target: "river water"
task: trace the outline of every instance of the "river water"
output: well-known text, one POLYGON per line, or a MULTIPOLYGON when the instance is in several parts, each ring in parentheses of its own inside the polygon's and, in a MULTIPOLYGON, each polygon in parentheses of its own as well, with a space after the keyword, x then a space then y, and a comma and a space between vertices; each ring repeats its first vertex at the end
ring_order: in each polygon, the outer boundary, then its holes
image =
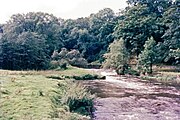
POLYGON ((153 83, 145 80, 145 81, 140 79, 136 77, 128 76, 119 76, 113 71, 96 70, 96 72, 98 72, 102 75, 106 76, 106 80, 101 80, 83 81, 83 83, 91 92, 97 96, 98 97, 94 100, 95 104, 94 120, 180 120, 180 90, 176 89, 175 87, 165 86, 164 86, 159 83, 153 83))

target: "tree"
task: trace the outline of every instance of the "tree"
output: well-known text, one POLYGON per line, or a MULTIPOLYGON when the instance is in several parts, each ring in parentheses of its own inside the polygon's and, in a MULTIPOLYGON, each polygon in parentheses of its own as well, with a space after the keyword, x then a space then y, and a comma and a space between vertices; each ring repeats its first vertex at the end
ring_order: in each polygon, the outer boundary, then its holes
POLYGON ((180 48, 179 48, 175 50, 170 50, 170 57, 171 55, 174 59, 175 57, 176 63, 174 64, 180 64, 180 48))
POLYGON ((127 0, 128 4, 134 6, 140 5, 144 5, 147 6, 149 11, 156 14, 156 15, 160 17, 160 15, 161 17, 163 13, 166 9, 168 7, 172 4, 173 0, 127 0))
POLYGON ((59 54, 57 50, 55 50, 52 55, 52 57, 51 55, 52 60, 58 60, 59 58, 59 54))
POLYGON ((2 52, 1 53, 1 64, 3 69, 19 70, 30 69, 37 69, 35 70, 43 69, 47 69, 49 64, 49 57, 46 52, 46 47, 45 42, 43 37, 38 35, 38 34, 31 32, 24 32, 18 36, 3 35, 2 40, 0 47, 2 52))
POLYGON ((46 50, 50 56, 55 49, 60 49, 63 45, 61 37, 59 35, 60 27, 60 23, 58 19, 59 18, 57 18, 51 14, 40 12, 30 12, 26 14, 18 14, 12 15, 10 20, 3 26, 4 33, 8 35, 9 34, 15 34, 19 35, 23 33, 24 32, 33 32, 38 34, 44 38, 47 48, 46 50))
POLYGON ((83 56, 88 62, 92 62, 97 60, 102 61, 101 59, 103 54, 107 51, 108 45, 114 40, 114 36, 111 34, 113 34, 116 21, 116 17, 113 11, 109 8, 104 8, 106 9, 101 10, 97 13, 96 14, 92 14, 88 17, 84 18, 80 18, 75 20, 69 19, 64 21, 60 32, 60 36, 64 42, 64 46, 62 46, 68 49, 66 50, 77 49, 78 49, 83 56))
POLYGON ((160 20, 165 16, 163 16, 166 11, 172 4, 172 0, 127 0, 127 1, 129 5, 125 10, 121 12, 121 16, 117 25, 116 25, 114 34, 116 39, 123 38, 125 42, 125 44, 132 57, 137 56, 136 58, 138 58, 138 56, 144 48, 143 47, 146 41, 152 36, 153 38, 157 43, 160 42, 160 43, 164 41, 164 38, 162 37, 168 28, 168 26, 164 25, 162 21, 160 20))
POLYGON ((59 35, 60 25, 59 19, 58 19, 54 16, 51 14, 44 13, 40 12, 35 13, 33 12, 29 12, 31 13, 23 14, 19 14, 13 15, 9 21, 5 24, 3 26, 3 32, 2 37, 0 41, 0 62, 3 69, 15 69, 13 70, 20 69, 46 69, 49 65, 48 61, 50 61, 50 56, 55 49, 59 49, 63 46, 62 40, 59 35))
POLYGON ((138 67, 140 70, 141 71, 144 73, 148 73, 152 74, 152 66, 155 61, 156 55, 155 51, 155 47, 156 43, 152 37, 149 39, 147 39, 149 40, 145 42, 144 49, 139 56, 138 63, 138 67))
POLYGON ((123 39, 119 39, 121 40, 116 40, 112 43, 109 46, 109 52, 104 55, 105 59, 104 65, 102 65, 106 68, 111 68, 115 69, 118 74, 125 74, 125 71, 127 67, 129 59, 129 53, 127 51, 126 47, 125 47, 123 39))
POLYGON ((177 61, 180 61, 180 58, 177 57, 180 46, 180 15, 180 9, 178 4, 178 0, 173 4, 173 5, 169 7, 165 13, 163 14, 162 23, 168 28, 165 33, 162 37, 164 40, 162 44, 164 47, 161 51, 164 53, 164 55, 163 53, 164 59, 162 59, 166 62, 173 63, 180 63, 177 61))
POLYGON ((117 25, 115 28, 115 33, 114 31, 115 38, 123 38, 125 42, 125 44, 128 50, 131 54, 131 55, 135 55, 138 56, 141 52, 143 50, 143 46, 147 40, 148 38, 152 36, 157 42, 163 41, 162 37, 165 31, 165 29, 163 25, 159 24, 159 16, 157 16, 154 12, 150 11, 148 7, 145 5, 138 4, 138 5, 127 8, 126 9, 122 14, 122 16, 117 25))
POLYGON ((108 8, 104 8, 106 9, 101 10, 97 13, 95 14, 91 14, 89 18, 89 22, 90 26, 89 32, 94 39, 93 39, 94 41, 89 45, 88 46, 87 53, 90 53, 90 56, 88 57, 90 60, 90 62, 97 60, 99 60, 101 62, 103 61, 102 56, 107 51, 109 44, 113 42, 114 38, 113 34, 115 25, 116 25, 117 20, 115 14, 112 9, 108 8), (97 52, 92 52, 92 51, 96 51, 97 52), (93 58, 95 59, 92 59, 93 58))
POLYGON ((68 50, 66 48, 62 48, 60 52, 58 54, 58 51, 54 51, 52 56, 50 57, 52 57, 52 61, 51 62, 52 68, 54 68, 64 65, 65 63, 67 64, 71 64, 69 65, 80 67, 85 67, 83 68, 87 67, 88 63, 86 59, 84 59, 79 51, 74 49, 70 51, 66 51, 68 50))

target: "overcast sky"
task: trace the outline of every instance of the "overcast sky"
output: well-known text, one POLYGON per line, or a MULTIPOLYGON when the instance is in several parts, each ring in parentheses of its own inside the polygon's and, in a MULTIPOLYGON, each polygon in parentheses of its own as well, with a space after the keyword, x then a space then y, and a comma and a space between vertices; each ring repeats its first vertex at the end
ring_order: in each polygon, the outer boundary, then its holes
POLYGON ((126 0, 2 0, 0 3, 1 4, 0 9, 0 23, 5 23, 5 21, 9 20, 10 16, 17 13, 37 12, 42 11, 40 12, 45 12, 54 14, 55 16, 60 17, 66 19, 71 18, 75 19, 76 18, 89 16, 92 13, 96 13, 100 10, 104 8, 110 8, 114 10, 116 12, 120 9, 127 7, 126 0))

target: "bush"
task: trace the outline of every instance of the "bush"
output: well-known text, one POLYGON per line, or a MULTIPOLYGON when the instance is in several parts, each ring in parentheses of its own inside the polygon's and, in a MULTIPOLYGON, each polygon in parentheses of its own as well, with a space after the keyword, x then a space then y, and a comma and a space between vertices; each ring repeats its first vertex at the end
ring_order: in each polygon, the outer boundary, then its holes
POLYGON ((87 68, 88 64, 87 60, 83 58, 74 58, 68 62, 73 66, 82 67, 83 68, 87 68))
POLYGON ((155 75, 153 76, 141 76, 140 78, 145 80, 149 80, 162 83, 162 84, 175 86, 179 86, 180 84, 180 80, 177 80, 179 79, 175 76, 163 75, 155 75))
POLYGON ((125 73, 125 69, 126 70, 129 59, 130 59, 128 51, 126 47, 123 39, 119 39, 121 40, 116 40, 112 43, 109 46, 109 52, 105 54, 104 53, 105 62, 103 63, 103 67, 106 68, 112 68, 116 70, 117 74, 122 75, 126 74, 125 73))
POLYGON ((57 110, 62 108, 68 112, 74 112, 83 115, 91 115, 94 110, 93 106, 93 102, 94 96, 89 92, 88 92, 86 88, 80 84, 72 82, 60 83, 62 82, 58 83, 58 90, 54 91, 57 94, 51 98, 53 99, 51 99, 55 110, 54 110, 55 112, 53 116, 58 117, 60 117, 58 113, 57 114, 57 110))
POLYGON ((72 78, 76 80, 90 80, 101 79, 105 79, 105 76, 100 76, 96 75, 86 74, 87 75, 77 76, 73 76, 72 78))
POLYGON ((50 64, 50 69, 67 69, 67 61, 63 59, 62 59, 58 61, 51 61, 50 64))
POLYGON ((88 63, 86 59, 83 58, 78 50, 71 50, 69 53, 66 48, 62 48, 59 54, 57 51, 54 51, 52 57, 51 55, 52 60, 56 60, 51 62, 52 63, 54 63, 56 61, 58 62, 54 65, 52 65, 53 70, 55 68, 61 67, 59 68, 63 69, 66 69, 67 64, 71 64, 70 65, 79 67, 86 68, 88 67, 88 63))
POLYGON ((140 76, 140 72, 138 72, 138 71, 131 68, 131 67, 127 67, 129 68, 124 72, 127 74, 131 75, 140 76))
POLYGON ((67 64, 68 63, 64 62, 62 63, 61 63, 59 67, 62 69, 67 69, 67 64))
POLYGON ((76 58, 81 58, 82 57, 79 51, 74 49, 70 51, 66 54, 66 56, 67 58, 71 60, 71 59, 76 58))
POLYGON ((102 64, 97 61, 93 62, 89 64, 88 63, 88 68, 91 69, 91 68, 96 69, 100 69, 102 65, 102 64))
POLYGON ((93 111, 93 99, 89 99, 85 97, 81 98, 82 99, 72 98, 71 97, 68 99, 68 103, 67 101, 70 111, 70 112, 74 112, 79 113, 85 115, 90 115, 93 111))
POLYGON ((126 74, 127 68, 128 70, 128 65, 127 64, 125 65, 120 65, 116 68, 116 72, 118 75, 122 75, 126 74))

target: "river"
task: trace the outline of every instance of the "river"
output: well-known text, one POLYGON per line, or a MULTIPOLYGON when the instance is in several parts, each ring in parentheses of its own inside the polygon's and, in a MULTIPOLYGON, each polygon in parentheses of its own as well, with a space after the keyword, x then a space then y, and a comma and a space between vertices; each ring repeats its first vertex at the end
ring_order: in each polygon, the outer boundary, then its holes
POLYGON ((102 75, 106 76, 106 80, 101 80, 83 81, 83 83, 92 93, 96 94, 97 97, 94 102, 95 104, 95 112, 92 114, 94 115, 93 119, 96 120, 180 120, 180 90, 174 87, 170 86, 165 86, 160 83, 151 82, 147 80, 142 80, 137 77, 127 76, 118 76, 114 71, 106 70, 95 70, 96 73, 100 73, 102 75))

